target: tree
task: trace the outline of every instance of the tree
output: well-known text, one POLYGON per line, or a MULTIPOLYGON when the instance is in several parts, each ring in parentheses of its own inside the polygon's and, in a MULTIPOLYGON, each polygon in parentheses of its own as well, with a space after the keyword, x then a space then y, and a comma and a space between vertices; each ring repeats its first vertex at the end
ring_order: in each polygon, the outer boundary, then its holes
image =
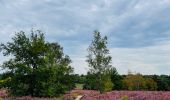
POLYGON ((88 72, 86 76, 85 83, 83 87, 83 89, 94 90, 98 90, 100 87, 100 85, 96 83, 99 83, 99 79, 95 78, 98 77, 97 74, 95 74, 88 72))
POLYGON ((145 79, 141 76, 143 75, 138 74, 134 75, 132 74, 130 74, 126 76, 123 80, 123 88, 127 90, 142 90, 146 89, 145 79))
POLYGON ((12 41, 7 43, 8 44, 1 44, 0 49, 0 51, 3 51, 4 56, 13 56, 10 60, 3 63, 2 68, 7 70, 6 74, 7 73, 10 73, 8 77, 11 77, 11 81, 9 82, 7 87, 9 87, 12 93, 10 94, 24 96, 22 95, 43 96, 54 96, 58 95, 71 88, 72 84, 71 81, 70 74, 73 70, 69 64, 71 63, 69 56, 65 55, 64 55, 62 47, 57 43, 51 43, 45 42, 44 32, 43 34, 40 30, 36 30, 38 31, 31 31, 31 35, 27 36, 25 32, 22 31, 17 33, 12 39, 12 41), (66 80, 62 79, 65 78, 70 78, 66 80))
MULTIPOLYGON (((112 57, 110 56, 109 55, 109 50, 107 48, 107 37, 105 36, 106 37, 101 37, 100 32, 96 31, 95 31, 93 35, 94 39, 93 39, 91 44, 88 49, 89 55, 88 53, 87 60, 88 64, 90 68, 90 73, 92 74, 96 74, 97 78, 96 76, 96 85, 99 84, 99 87, 97 87, 97 91, 98 90, 101 92, 103 92, 104 88, 104 84, 102 84, 104 79, 102 79, 102 77, 106 71, 110 69, 112 67, 111 62, 112 57), (98 82, 100 83, 97 83, 98 82)), ((109 75, 108 77, 110 77, 109 75)))
POLYGON ((107 71, 103 74, 102 75, 102 86, 103 86, 102 90, 103 88, 102 92, 107 92, 111 91, 114 86, 114 85, 111 79, 111 72, 110 74, 111 70, 112 69, 110 69, 106 70, 107 71))
POLYGON ((169 91, 170 89, 170 76, 166 75, 159 75, 161 76, 157 75, 153 75, 152 78, 157 84, 157 90, 160 91, 169 91))
POLYGON ((146 84, 147 90, 152 90, 150 91, 157 90, 157 84, 153 79, 148 77, 149 78, 145 78, 145 82, 146 84))
POLYGON ((151 90, 152 91, 157 89, 157 84, 152 78, 143 76, 140 74, 129 74, 125 77, 124 77, 123 81, 123 85, 124 89, 129 90, 151 90))
POLYGON ((115 86, 111 89, 116 90, 121 90, 122 89, 123 83, 122 84, 123 77, 120 75, 118 73, 116 69, 117 68, 111 68, 110 72, 111 78, 111 80, 114 85, 115 86))

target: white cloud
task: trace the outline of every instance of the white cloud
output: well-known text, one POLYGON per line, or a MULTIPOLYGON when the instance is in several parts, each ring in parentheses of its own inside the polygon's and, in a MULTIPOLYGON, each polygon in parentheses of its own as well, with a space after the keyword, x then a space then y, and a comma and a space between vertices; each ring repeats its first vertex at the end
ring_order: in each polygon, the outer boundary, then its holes
MULTIPOLYGON (((110 54, 112 57, 112 65, 117 68, 118 72, 121 74, 127 74, 128 70, 130 70, 134 72, 145 74, 169 74, 170 68, 170 51, 170 42, 164 41, 166 42, 161 42, 157 43, 152 46, 136 48, 110 48, 110 54)), ((73 54, 70 55, 73 61, 72 65, 75 69, 75 73, 84 74, 88 71, 89 68, 87 63, 85 62, 87 54, 87 50, 86 52, 88 46, 87 45, 75 47, 73 54)))
POLYGON ((170 68, 169 69, 170 63, 170 51, 170 42, 164 42, 166 43, 157 44, 153 45, 153 46, 137 48, 112 48, 111 50, 111 54, 113 58, 113 65, 115 65, 119 72, 123 74, 127 73, 128 69, 133 71, 142 73, 143 74, 169 74, 170 68))
POLYGON ((72 57, 73 63, 70 65, 73 66, 74 70, 75 73, 78 74, 87 74, 87 72, 89 69, 87 63, 86 61, 85 63, 86 58, 84 56, 83 58, 77 57, 76 58, 72 57))
MULTIPOLYGON (((120 72, 121 73, 126 73, 127 69, 130 69, 139 71, 139 68, 136 66, 148 66, 146 67, 141 67, 142 73, 148 73, 150 72, 144 69, 153 70, 157 73, 167 73, 168 69, 164 71, 165 66, 169 66, 169 62, 166 60, 170 59, 167 55, 169 54, 169 44, 166 44, 170 37, 169 30, 170 24, 170 16, 169 12, 170 8, 170 0, 131 0, 133 1, 125 0, 69 0, 71 1, 65 0, 57 1, 51 0, 0 0, 0 10, 1 14, 0 19, 0 43, 9 41, 15 32, 22 30, 29 32, 31 28, 41 29, 45 32, 48 41, 56 41, 62 44, 66 53, 72 57, 73 61, 73 65, 77 67, 76 72, 85 72, 83 67, 87 66, 84 61, 86 54, 86 48, 90 41, 91 34, 95 29, 101 31, 102 35, 107 35, 109 38, 109 46, 111 50, 113 58, 113 62, 120 72), (80 68, 79 65, 85 66, 80 68), (127 66, 126 68, 123 66, 127 66), (155 45, 153 44, 158 43, 155 45)), ((1 59, 5 59, 2 56, 1 59)))

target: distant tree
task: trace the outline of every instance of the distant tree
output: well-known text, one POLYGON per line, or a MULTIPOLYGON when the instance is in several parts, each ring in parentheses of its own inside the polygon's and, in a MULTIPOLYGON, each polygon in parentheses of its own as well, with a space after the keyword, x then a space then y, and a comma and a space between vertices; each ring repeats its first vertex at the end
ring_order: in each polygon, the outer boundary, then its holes
POLYGON ((170 91, 170 76, 166 75, 159 75, 161 76, 157 75, 152 75, 154 76, 151 76, 153 80, 157 83, 157 90, 160 91, 170 91))
POLYGON ((111 89, 116 90, 121 90, 123 85, 122 81, 123 79, 124 78, 120 75, 118 73, 116 69, 117 68, 111 68, 110 70, 111 80, 114 85, 115 86, 111 89))
POLYGON ((85 82, 85 75, 74 74, 73 77, 74 75, 74 82, 80 84, 84 84, 85 82))
POLYGON ((126 76, 123 80, 123 88, 127 90, 145 90, 146 89, 146 85, 145 80, 142 76, 143 75, 138 74, 134 75, 132 74, 130 74, 126 76))
POLYGON ((157 90, 157 83, 151 78, 145 78, 146 88, 146 90, 152 90, 150 91, 157 90))
POLYGON ((85 83, 83 88, 85 89, 94 90, 99 90, 102 86, 102 92, 106 92, 111 91, 114 86, 114 85, 111 80, 110 75, 110 73, 104 72, 106 73, 102 74, 102 79, 101 84, 100 81, 98 78, 98 74, 96 74, 88 72, 86 76, 86 78, 85 83), (98 84, 99 82, 100 84, 98 84))
POLYGON ((86 76, 85 83, 83 87, 83 89, 94 90, 98 90, 100 87, 100 85, 96 83, 99 83, 99 79, 96 78, 98 77, 97 74, 93 74, 89 72, 88 72, 86 76))
POLYGON ((111 77, 112 74, 110 73, 114 70, 111 70, 114 68, 110 69, 107 69, 103 75, 102 73, 102 82, 103 88, 103 92, 108 92, 112 90, 114 88, 115 84, 113 84, 111 77))
POLYGON ((39 96, 50 96, 48 97, 59 95, 72 88, 73 84, 72 82, 72 78, 70 76, 70 72, 71 74, 73 70, 70 65, 69 65, 71 61, 69 57, 70 56, 64 55, 62 47, 57 43, 49 43, 45 41, 44 33, 43 33, 39 30, 35 31, 32 31, 30 36, 27 36, 26 33, 22 31, 17 33, 12 39, 12 41, 7 43, 8 44, 1 44, 0 49, 2 51, 3 51, 4 56, 12 56, 12 57, 9 61, 4 62, 1 68, 6 69, 8 74, 6 74, 7 77, 11 77, 11 81, 8 82, 8 86, 5 87, 7 87, 11 90, 11 94, 13 95, 20 96, 26 95, 39 96))
POLYGON ((125 78, 124 76, 123 83, 123 88, 127 90, 149 90, 154 91, 152 90, 157 90, 157 84, 152 78, 144 76, 140 74, 128 74, 125 78))
MULTIPOLYGON (((110 69, 112 67, 111 62, 112 57, 110 56, 109 55, 109 51, 107 47, 107 37, 105 36, 106 37, 101 37, 101 36, 100 32, 96 31, 95 31, 93 35, 93 39, 91 44, 88 49, 88 53, 89 53, 87 57, 87 61, 89 65, 90 69, 90 73, 95 75, 96 76, 98 77, 95 77, 96 81, 96 85, 99 85, 99 87, 97 87, 97 91, 98 90, 101 92, 105 91, 104 90, 104 85, 102 81, 106 80, 102 78, 106 71, 110 69)), ((109 75, 108 77, 110 77, 109 75)))

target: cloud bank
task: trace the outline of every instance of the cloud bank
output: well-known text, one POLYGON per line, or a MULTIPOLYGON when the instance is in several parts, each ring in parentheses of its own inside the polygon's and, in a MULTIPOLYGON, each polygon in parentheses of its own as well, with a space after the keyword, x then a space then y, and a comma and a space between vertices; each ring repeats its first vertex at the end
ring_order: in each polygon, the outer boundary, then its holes
MULTIPOLYGON (((91 41, 92 37, 91 33, 95 30, 99 30, 103 35, 107 35, 109 38, 109 46, 111 54, 113 58, 113 64, 117 69, 122 74, 126 73, 128 69, 146 74, 168 74, 170 64, 168 60, 170 60, 168 56, 170 51, 170 12, 169 14, 170 6, 170 0, 130 0, 132 1, 124 0, 59 0, 61 1, 48 0, 0 0, 0 42, 4 43, 11 40, 9 39, 17 32, 21 30, 28 32, 33 28, 40 29, 47 34, 46 35, 47 40, 53 42, 57 41, 63 46, 66 54, 70 55, 73 61, 72 65, 73 65, 75 69, 75 73, 86 73, 88 69, 87 64, 85 61, 87 53, 87 48, 91 41)), ((0 54, 0 61, 1 63, 6 59, 0 54)))

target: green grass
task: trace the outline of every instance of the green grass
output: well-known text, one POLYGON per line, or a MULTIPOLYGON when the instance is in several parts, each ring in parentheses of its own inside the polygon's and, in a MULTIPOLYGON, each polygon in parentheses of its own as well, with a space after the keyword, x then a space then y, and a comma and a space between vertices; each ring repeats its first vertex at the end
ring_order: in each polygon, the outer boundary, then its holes
POLYGON ((62 96, 58 97, 57 96, 57 100, 63 100, 62 97, 62 96))
POLYGON ((76 88, 79 89, 83 89, 83 84, 76 84, 76 88))

